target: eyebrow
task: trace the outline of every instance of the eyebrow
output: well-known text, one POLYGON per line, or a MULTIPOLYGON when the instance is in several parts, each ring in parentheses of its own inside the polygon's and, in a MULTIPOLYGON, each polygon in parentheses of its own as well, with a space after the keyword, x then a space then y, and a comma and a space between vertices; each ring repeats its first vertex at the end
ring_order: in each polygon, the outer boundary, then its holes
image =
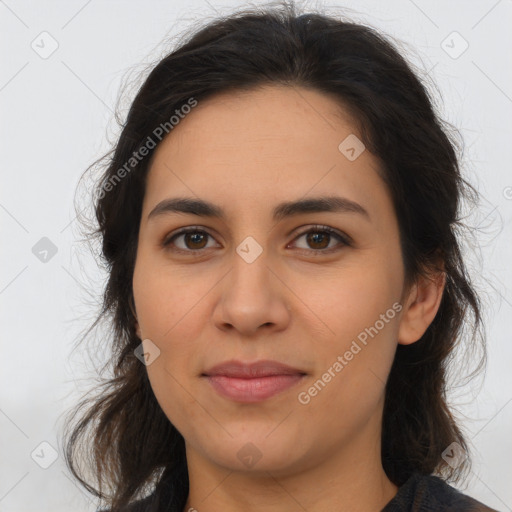
MULTIPOLYGON (((286 218, 302 214, 328 212, 351 213, 359 214, 370 221, 370 216, 367 210, 358 203, 343 197, 337 196, 324 196, 280 203, 273 209, 272 216, 275 222, 286 218)), ((155 206, 148 216, 148 220, 163 215, 170 213, 182 213, 205 217, 217 218, 226 221, 226 213, 218 206, 205 200, 193 198, 181 197, 176 198, 169 198, 162 201, 155 206)))

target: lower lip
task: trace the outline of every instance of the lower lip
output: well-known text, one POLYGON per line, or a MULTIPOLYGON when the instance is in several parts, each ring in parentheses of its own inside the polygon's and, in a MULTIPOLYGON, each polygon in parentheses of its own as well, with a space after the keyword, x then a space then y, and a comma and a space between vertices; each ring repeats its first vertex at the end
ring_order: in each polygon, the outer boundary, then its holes
POLYGON ((258 402, 271 397, 293 386, 300 381, 305 376, 301 374, 294 374, 292 375, 276 375, 264 377, 252 378, 233 378, 221 375, 213 376, 206 376, 213 388, 221 395, 232 400, 240 402, 258 402))

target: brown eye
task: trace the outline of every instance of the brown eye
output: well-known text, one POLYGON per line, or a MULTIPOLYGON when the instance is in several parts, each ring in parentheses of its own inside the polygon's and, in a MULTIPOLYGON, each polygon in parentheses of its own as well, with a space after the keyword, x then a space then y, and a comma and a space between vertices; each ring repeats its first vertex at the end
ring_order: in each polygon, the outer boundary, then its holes
MULTIPOLYGON (((305 247, 298 246, 299 249, 313 254, 321 254, 334 252, 339 250, 345 246, 351 246, 351 240, 349 236, 335 230, 326 226, 315 226, 296 237, 295 241, 304 238, 306 245, 305 247)), ((190 227, 165 238, 162 243, 162 247, 171 251, 179 253, 192 254, 196 253, 200 254, 202 250, 215 247, 207 244, 210 239, 214 241, 213 237, 208 232, 196 228, 190 227)))
POLYGON ((195 232, 196 233, 186 233, 183 235, 185 244, 189 249, 201 249, 205 247, 208 235, 207 234, 195 232))
POLYGON ((210 234, 201 230, 191 228, 189 229, 183 230, 167 238, 162 242, 162 247, 179 252, 197 252, 203 249, 208 248, 207 245, 209 238, 212 238, 210 234))
POLYGON ((307 245, 304 247, 298 247, 299 249, 307 251, 311 253, 328 253, 336 251, 340 249, 344 246, 351 246, 351 239, 346 235, 326 226, 316 226, 299 235, 295 240, 299 240, 303 237, 307 245), (333 241, 338 243, 331 244, 333 241))
POLYGON ((328 246, 331 238, 330 234, 323 232, 310 232, 306 234, 306 239, 309 246, 315 249, 326 249, 328 246))

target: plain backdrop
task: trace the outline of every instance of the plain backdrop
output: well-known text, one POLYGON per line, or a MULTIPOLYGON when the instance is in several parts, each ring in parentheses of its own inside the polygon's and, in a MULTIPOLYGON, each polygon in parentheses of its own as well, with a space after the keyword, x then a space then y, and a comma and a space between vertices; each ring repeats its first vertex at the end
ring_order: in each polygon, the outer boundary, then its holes
MULTIPOLYGON (((160 43, 187 30, 191 24, 212 19, 246 3, 198 0, 150 1, 116 0, 31 1, 0 0, 1 67, 0 72, 1 159, 0 218, 2 233, 0 276, 1 379, 0 392, 0 512, 95 511, 95 504, 70 476, 63 461, 60 429, 63 416, 91 383, 92 363, 84 347, 73 351, 77 338, 93 319, 105 276, 79 240, 73 200, 79 177, 93 161, 107 151, 117 132, 113 113, 123 80, 157 58, 166 47, 160 43)), ((403 42, 405 56, 437 84, 440 114, 462 132, 465 143, 464 169, 468 179, 480 190, 483 199, 480 210, 471 217, 481 249, 468 244, 468 257, 484 300, 488 343, 488 361, 485 378, 464 387, 456 386, 450 395, 472 447, 474 469, 462 490, 500 511, 512 510, 512 388, 510 319, 512 315, 511 269, 512 253, 512 65, 512 1, 342 0, 329 5, 346 7, 346 15, 377 28, 403 42)), ((91 355, 99 361, 102 353, 91 355)))

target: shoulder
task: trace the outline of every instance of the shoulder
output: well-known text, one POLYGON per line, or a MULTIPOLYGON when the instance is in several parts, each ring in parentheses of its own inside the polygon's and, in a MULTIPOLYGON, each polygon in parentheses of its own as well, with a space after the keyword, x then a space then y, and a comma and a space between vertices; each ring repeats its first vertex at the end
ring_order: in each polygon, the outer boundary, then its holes
POLYGON ((432 475, 423 475, 415 473, 399 488, 397 493, 393 499, 382 509, 382 512, 479 512, 497 512, 471 497, 464 494, 444 481, 439 477, 432 475))

